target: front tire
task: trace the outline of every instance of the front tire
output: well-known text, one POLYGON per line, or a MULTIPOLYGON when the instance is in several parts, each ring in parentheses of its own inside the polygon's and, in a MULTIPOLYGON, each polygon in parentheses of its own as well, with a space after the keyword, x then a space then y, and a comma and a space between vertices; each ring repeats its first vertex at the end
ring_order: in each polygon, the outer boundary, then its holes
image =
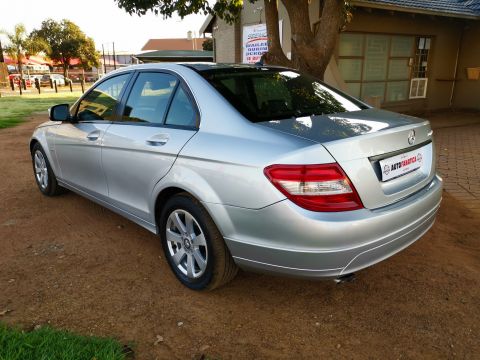
POLYGON ((238 270, 221 234, 206 210, 196 199, 186 193, 180 193, 169 199, 163 209, 160 219, 160 232, 162 240, 162 245, 167 259, 172 270, 181 283, 193 290, 212 290, 225 284, 234 278, 238 270))
POLYGON ((34 145, 31 152, 33 169, 36 182, 39 189, 44 195, 49 196, 55 196, 65 192, 65 189, 59 185, 56 178, 51 166, 45 153, 41 145, 37 141, 34 145))

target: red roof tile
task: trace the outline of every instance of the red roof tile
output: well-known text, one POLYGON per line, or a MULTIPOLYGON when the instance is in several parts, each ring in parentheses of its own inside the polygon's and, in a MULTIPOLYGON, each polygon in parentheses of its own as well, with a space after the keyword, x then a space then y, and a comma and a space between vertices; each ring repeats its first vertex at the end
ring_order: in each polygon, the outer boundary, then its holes
POLYGON ((148 40, 141 50, 143 51, 150 50, 202 50, 202 44, 207 39, 201 38, 191 39, 191 40, 184 38, 177 38, 175 39, 152 39, 148 40))

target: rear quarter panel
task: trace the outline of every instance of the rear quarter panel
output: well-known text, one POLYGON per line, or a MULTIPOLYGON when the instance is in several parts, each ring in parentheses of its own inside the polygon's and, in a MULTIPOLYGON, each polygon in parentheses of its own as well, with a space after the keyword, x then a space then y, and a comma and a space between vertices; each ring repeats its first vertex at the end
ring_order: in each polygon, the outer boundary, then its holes
POLYGON ((267 129, 247 123, 245 128, 236 135, 228 132, 220 133, 211 133, 201 129, 183 148, 169 173, 156 185, 155 194, 170 186, 180 187, 191 193, 202 202, 221 204, 254 209, 259 209, 286 198, 269 181, 263 173, 265 167, 274 164, 317 163, 330 163, 334 161, 330 154, 320 145, 289 135, 274 133, 267 129))

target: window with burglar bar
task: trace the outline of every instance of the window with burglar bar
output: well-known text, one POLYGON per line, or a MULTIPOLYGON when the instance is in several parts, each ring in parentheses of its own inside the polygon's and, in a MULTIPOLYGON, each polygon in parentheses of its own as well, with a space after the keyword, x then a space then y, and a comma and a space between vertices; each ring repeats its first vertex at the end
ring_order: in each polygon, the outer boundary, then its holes
POLYGON ((424 37, 404 35, 368 34, 348 32, 341 34, 338 49, 338 63, 340 72, 347 86, 348 92, 352 95, 365 101, 375 98, 379 99, 380 103, 402 101, 414 98, 426 97, 426 91, 428 72, 428 56, 432 41, 430 37, 424 37))

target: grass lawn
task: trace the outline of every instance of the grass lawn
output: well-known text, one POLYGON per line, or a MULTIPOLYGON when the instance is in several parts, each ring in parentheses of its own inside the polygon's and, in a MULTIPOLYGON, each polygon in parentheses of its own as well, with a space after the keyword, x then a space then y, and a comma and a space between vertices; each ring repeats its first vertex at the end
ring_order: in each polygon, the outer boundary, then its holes
POLYGON ((10 127, 18 124, 23 121, 26 117, 35 112, 47 112, 48 108, 56 104, 65 103, 73 104, 81 95, 81 92, 74 92, 72 93, 67 93, 49 94, 51 93, 3 97, 0 98, 0 129, 10 127))
POLYGON ((114 339, 79 336, 65 331, 54 330, 48 327, 44 327, 30 332, 24 332, 16 328, 0 323, 0 360, 47 360, 51 359, 74 360, 122 360, 128 358, 122 351, 122 345, 114 339))

